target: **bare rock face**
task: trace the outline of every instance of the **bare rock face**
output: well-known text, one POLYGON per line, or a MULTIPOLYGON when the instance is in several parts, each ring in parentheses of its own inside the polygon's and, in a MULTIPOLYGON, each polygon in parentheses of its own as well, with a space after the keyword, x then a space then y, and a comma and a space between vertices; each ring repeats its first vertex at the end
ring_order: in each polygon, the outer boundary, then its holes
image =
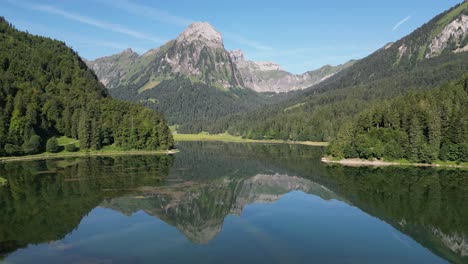
POLYGON ((244 61, 244 54, 242 50, 238 49, 234 50, 229 52, 231 58, 234 63, 240 63, 244 61))
POLYGON ((306 89, 323 81, 354 63, 352 62, 335 67, 329 66, 328 65, 314 71, 310 71, 299 75, 292 74, 284 70, 280 65, 273 62, 256 62, 245 59, 242 51, 238 49, 230 52, 230 55, 232 60, 241 74, 244 85, 249 88, 257 92, 271 92, 278 93, 306 89))
POLYGON ((175 39, 158 48, 153 49, 140 56, 129 49, 115 55, 98 59, 87 63, 95 72, 103 84, 109 89, 131 86, 137 87, 139 91, 155 88, 162 80, 167 80, 180 75, 225 89, 235 87, 249 88, 258 92, 286 92, 308 88, 323 81, 352 64, 341 65, 336 67, 326 66, 314 71, 310 71, 303 74, 297 75, 285 71, 279 64, 272 62, 257 62, 246 60, 243 53, 240 49, 229 52, 225 50, 222 35, 207 22, 197 22, 192 24, 175 39))
POLYGON ((231 60, 229 53, 225 50, 222 37, 211 25, 205 22, 198 22, 192 24, 175 39, 158 48, 151 50, 140 56, 127 50, 115 55, 98 59, 87 63, 95 72, 103 84, 110 89, 129 86, 136 87, 140 90, 152 89, 163 80, 168 80, 180 75, 221 88, 244 87, 239 72, 231 60))
POLYGON ((456 46, 456 49, 450 51, 457 52, 462 52, 467 50, 467 46, 460 47, 460 45, 466 37, 468 32, 468 16, 463 14, 450 23, 434 38, 429 46, 429 51, 426 55, 426 58, 430 58, 435 57, 439 55, 452 43, 456 46))
POLYGON ((453 252, 463 257, 464 257, 468 256, 468 240, 465 236, 458 234, 446 234, 439 229, 433 227, 432 231, 434 235, 440 239, 445 246, 453 252))
POLYGON ((179 36, 176 40, 177 42, 187 44, 197 41, 204 42, 208 46, 212 48, 224 48, 223 40, 221 34, 212 27, 209 23, 205 22, 197 22, 192 24, 183 32, 179 36))
POLYGON ((398 58, 401 59, 405 54, 408 49, 408 47, 404 44, 402 45, 398 48, 398 58))
POLYGON ((250 204, 262 204, 273 203, 280 199, 283 195, 293 191, 300 191, 316 195, 327 200, 339 198, 336 194, 325 187, 319 184, 303 178, 276 173, 277 174, 269 175, 259 174, 243 182, 234 203, 232 205, 230 213, 236 215, 241 215, 245 207, 250 204), (269 192, 266 190, 272 190, 269 192))
POLYGON ((180 34, 176 40, 169 43, 162 50, 167 51, 157 56, 161 61, 158 68, 154 71, 159 72, 169 71, 173 74, 180 74, 188 76, 194 76, 207 83, 222 86, 223 88, 240 87, 244 86, 235 66, 232 62, 229 54, 224 48, 223 40, 221 34, 214 29, 211 25, 205 22, 198 22, 190 25, 185 31, 180 34))

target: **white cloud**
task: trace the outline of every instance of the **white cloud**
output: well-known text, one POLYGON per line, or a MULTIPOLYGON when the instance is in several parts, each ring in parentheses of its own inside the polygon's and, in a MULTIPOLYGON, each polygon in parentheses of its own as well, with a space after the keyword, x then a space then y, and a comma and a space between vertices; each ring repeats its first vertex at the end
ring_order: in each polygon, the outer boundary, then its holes
MULTIPOLYGON (((149 19, 159 21, 161 22, 178 26, 187 26, 196 21, 192 19, 174 15, 168 12, 150 6, 138 4, 131 2, 127 0, 99 0, 100 2, 127 12, 138 15, 143 16, 149 19)), ((248 39, 236 33, 230 32, 222 32, 223 36, 238 43, 255 49, 264 51, 269 50, 273 50, 273 48, 253 40, 248 39)))
POLYGON ((407 16, 396 24, 395 25, 392 29, 392 31, 396 31, 399 27, 411 19, 411 16, 407 16))
POLYGON ((231 32, 224 32, 224 36, 240 44, 248 46, 255 49, 265 51, 269 51, 274 50, 274 48, 269 46, 265 45, 253 40, 247 39, 235 33, 231 32))
POLYGON ((77 14, 60 9, 52 6, 46 5, 38 5, 30 3, 8 0, 8 2, 21 7, 33 10, 44 12, 61 16, 70 20, 73 20, 85 24, 119 33, 139 39, 145 40, 160 44, 161 44, 167 41, 165 39, 141 32, 133 30, 117 24, 111 23, 93 18, 77 14))
POLYGON ((179 16, 173 15, 163 10, 158 9, 150 6, 138 4, 125 0, 98 0, 102 3, 109 5, 127 12, 147 17, 147 18, 169 24, 181 26, 187 26, 195 21, 179 16))

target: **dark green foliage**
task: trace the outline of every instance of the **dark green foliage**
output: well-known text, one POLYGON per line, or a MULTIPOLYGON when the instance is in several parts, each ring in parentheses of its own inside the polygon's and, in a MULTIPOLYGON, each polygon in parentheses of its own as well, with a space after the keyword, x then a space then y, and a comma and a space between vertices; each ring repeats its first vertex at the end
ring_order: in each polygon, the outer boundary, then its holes
POLYGON ((60 147, 59 146, 56 138, 55 137, 51 137, 53 138, 48 139, 46 145, 46 151, 52 153, 56 153, 60 151, 60 147))
POLYGON ((391 160, 403 158, 417 162, 430 163, 438 159, 464 162, 468 161, 468 95, 467 76, 463 80, 447 84, 437 89, 424 92, 413 92, 407 95, 388 102, 378 104, 362 113, 355 118, 352 125, 343 127, 339 133, 337 139, 333 141, 329 148, 329 154, 337 157, 370 159, 374 158, 379 159, 383 158, 391 160))
POLYGON ((73 144, 66 144, 68 145, 64 145, 66 146, 64 147, 67 152, 74 152, 78 151, 78 148, 73 144))
POLYGON ((171 148, 173 144, 172 138, 162 116, 141 106, 112 100, 103 86, 76 53, 61 42, 20 32, 8 24, 4 19, 0 19, 0 155, 36 154, 44 149, 47 138, 64 135, 81 141, 82 149, 98 149, 105 145, 115 144, 131 149, 150 149, 171 148), (123 138, 134 130, 134 139, 130 140, 123 138), (126 121, 133 119, 132 126, 126 121))
POLYGON ((4 146, 5 155, 6 154, 10 156, 12 156, 21 155, 23 153, 21 148, 19 146, 8 143, 4 146))
POLYGON ((208 129, 209 124, 220 118, 231 114, 250 111, 271 103, 284 99, 286 95, 275 96, 275 98, 268 98, 269 95, 259 94, 249 89, 232 88, 230 89, 222 89, 206 84, 199 82, 193 82, 187 78, 177 77, 176 78, 164 81, 152 89, 146 90, 140 93, 138 85, 131 85, 120 88, 109 90, 114 97, 124 100, 128 100, 141 103, 148 108, 164 113, 170 124, 179 124, 179 132, 192 133, 197 133, 208 129))
POLYGON ((379 50, 323 82, 300 93, 290 100, 271 106, 267 106, 255 111, 243 114, 238 114, 223 118, 214 123, 207 126, 205 130, 211 133, 228 132, 234 135, 240 135, 250 138, 268 138, 300 140, 328 141, 335 137, 339 129, 344 122, 379 101, 394 98, 405 94, 409 91, 434 88, 448 81, 456 80, 468 71, 468 52, 454 53, 448 47, 446 52, 437 57, 426 59, 428 47, 437 31, 438 25, 445 25, 452 20, 446 18, 451 16, 451 12, 468 14, 468 1, 436 17, 409 35, 393 44, 379 50), (400 56, 399 48, 403 46, 407 47, 407 52, 400 56))
MULTIPOLYGON (((250 138, 254 136, 265 138, 272 137, 278 139, 328 141, 335 137, 342 123, 379 101, 400 96, 412 90, 420 90, 433 88, 447 81, 455 80, 468 71, 468 53, 459 53, 431 59, 420 62, 416 68, 410 71, 394 73, 391 77, 374 80, 361 80, 359 84, 350 85, 354 83, 349 81, 348 74, 340 73, 329 81, 304 91, 293 99, 243 114, 237 114, 222 118, 213 123, 206 126, 205 130, 211 133, 222 133, 227 131, 231 134, 244 136, 250 138)), ((356 76, 368 76, 374 73, 355 72, 356 76)), ((368 62, 364 60, 355 64, 357 65, 368 62)))
POLYGON ((41 150, 41 138, 37 135, 33 135, 30 139, 23 144, 23 150, 24 154, 29 155, 36 154, 40 152, 41 150))
POLYGON ((73 159, 47 160, 21 163, 0 164, 0 175, 8 180, 9 184, 0 190, 0 206, 1 210, 0 219, 0 257, 17 249, 32 244, 38 244, 63 239, 67 234, 75 229, 82 219, 86 215, 95 207, 109 199, 129 194, 129 190, 146 186, 157 186, 161 181, 168 174, 173 162, 173 157, 168 156, 139 156, 110 158, 94 157, 83 159, 81 163, 73 159), (121 168, 133 168, 132 173, 123 172, 121 168), (39 171, 49 171, 54 173, 43 174, 39 171), (91 173, 97 177, 90 177, 91 173), (76 179, 87 179, 77 181, 76 179), (107 190, 116 190, 111 192, 107 190))

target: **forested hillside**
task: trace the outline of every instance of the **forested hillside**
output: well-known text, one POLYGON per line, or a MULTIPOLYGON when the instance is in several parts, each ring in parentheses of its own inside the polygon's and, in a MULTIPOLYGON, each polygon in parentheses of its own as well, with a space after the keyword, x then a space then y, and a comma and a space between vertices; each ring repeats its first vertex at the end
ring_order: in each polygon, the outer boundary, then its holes
MULTIPOLYGON (((206 125, 211 123, 223 116, 255 110, 265 105, 276 102, 286 97, 280 95, 273 98, 272 94, 260 94, 246 87, 244 83, 249 78, 242 76, 230 52, 225 49, 222 36, 210 24, 203 22, 196 22, 191 25, 176 38, 157 48, 140 55, 129 49, 117 54, 87 62, 99 77, 101 82, 107 87, 114 98, 143 104, 148 107, 163 113, 171 125, 177 124, 188 129, 200 131, 205 129, 206 125)), ((323 77, 330 71, 334 73, 339 70, 331 67, 324 71, 323 76, 310 71, 307 76, 312 77, 318 75, 323 77)))
POLYGON ((12 27, 5 19, 0 18, 0 155, 11 155, 34 154, 44 151, 47 140, 55 136, 67 136, 79 140, 83 149, 99 149, 103 146, 113 144, 120 147, 131 149, 166 149, 172 147, 174 142, 162 115, 141 106, 114 100, 108 95, 106 90, 76 53, 61 42, 21 32, 12 27))
POLYGON ((134 86, 112 89, 111 88, 110 92, 114 98, 142 103, 146 107, 163 113, 170 124, 176 124, 181 125, 181 128, 200 131, 205 130, 207 125, 213 122, 221 117, 235 113, 246 112, 277 101, 292 95, 287 95, 283 94, 272 97, 266 94, 259 94, 249 89, 235 88, 231 88, 221 89, 208 84, 182 77, 178 77, 173 79, 163 81, 155 88, 139 92, 134 86))
MULTIPOLYGON (((329 141, 334 137, 342 124, 377 101, 396 97, 404 94, 411 90, 426 89, 434 88, 448 81, 457 79, 468 71, 468 52, 462 52, 467 44, 467 28, 468 2, 465 2, 441 14, 406 37, 394 43, 389 44, 325 81, 304 91, 293 99, 282 103, 244 114, 239 114, 224 118, 215 123, 208 125, 206 131, 213 133, 227 132, 237 135, 242 135, 249 138, 268 138, 298 140, 310 140, 329 141), (444 42, 440 36, 453 35, 444 42)), ((183 132, 200 132, 190 129, 183 132)))
POLYGON ((333 141, 328 149, 329 154, 336 157, 372 159, 382 159, 393 160, 402 158, 417 162, 430 163, 439 159, 444 160, 468 162, 468 74, 463 80, 446 84, 437 89, 424 92, 412 92, 405 96, 384 103, 380 103, 360 114, 340 130, 337 139, 333 141))

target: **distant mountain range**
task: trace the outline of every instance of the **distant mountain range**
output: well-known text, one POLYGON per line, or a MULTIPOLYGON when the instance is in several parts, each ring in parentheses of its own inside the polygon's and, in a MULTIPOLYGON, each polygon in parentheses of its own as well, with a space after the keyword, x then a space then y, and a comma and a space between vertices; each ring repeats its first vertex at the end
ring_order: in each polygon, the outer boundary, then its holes
POLYGON ((164 113, 169 123, 179 125, 181 132, 197 133, 204 130, 213 133, 227 132, 252 138, 271 138, 297 140, 329 140, 335 135, 342 123, 369 106, 382 100, 399 96, 410 90, 433 88, 447 81, 457 79, 468 71, 468 37, 468 3, 466 1, 443 13, 400 40, 388 44, 367 57, 358 61, 352 61, 335 67, 327 66, 298 75, 290 73, 274 62, 256 62, 247 60, 241 50, 227 51, 224 47, 222 36, 208 23, 198 22, 191 25, 175 39, 160 47, 139 55, 129 49, 118 54, 87 62, 115 98, 141 103, 150 108, 164 113))
POLYGON ((198 22, 192 24, 174 40, 170 41, 161 47, 151 50, 140 56, 131 49, 127 49, 117 54, 86 62, 94 71, 102 83, 107 87, 114 98, 140 103, 154 110, 164 113, 169 123, 173 125, 180 125, 192 131, 200 131, 208 129, 207 125, 221 118, 232 114, 248 112, 290 98, 292 94, 284 95, 284 93, 304 89, 324 81, 339 72, 353 65, 355 61, 334 67, 328 65, 314 71, 310 71, 300 75, 295 75, 284 70, 278 64, 271 62, 256 62, 245 60, 242 50, 227 51, 224 47, 222 36, 209 24, 205 22, 198 22))
POLYGON ((257 92, 273 92, 277 93, 293 91, 308 88, 325 80, 344 69, 352 65, 357 61, 351 61, 342 65, 334 66, 326 65, 319 69, 307 72, 297 75, 292 74, 286 71, 278 64, 271 62, 257 62, 246 60, 243 53, 240 49, 230 51, 231 58, 238 70, 240 71, 244 85, 249 88, 257 92))
POLYGON ((94 70, 103 84, 110 89, 132 86, 136 86, 140 92, 157 87, 164 80, 170 80, 182 76, 222 89, 233 88, 249 88, 257 92, 286 92, 304 89, 321 82, 355 62, 351 62, 335 67, 327 65, 318 70, 310 71, 300 75, 295 75, 283 70, 281 66, 272 62, 257 62, 246 60, 241 50, 227 51, 224 47, 222 35, 206 22, 197 22, 192 24, 174 40, 170 41, 161 47, 149 51, 140 56, 129 48, 118 54, 89 61, 88 65, 94 70))

